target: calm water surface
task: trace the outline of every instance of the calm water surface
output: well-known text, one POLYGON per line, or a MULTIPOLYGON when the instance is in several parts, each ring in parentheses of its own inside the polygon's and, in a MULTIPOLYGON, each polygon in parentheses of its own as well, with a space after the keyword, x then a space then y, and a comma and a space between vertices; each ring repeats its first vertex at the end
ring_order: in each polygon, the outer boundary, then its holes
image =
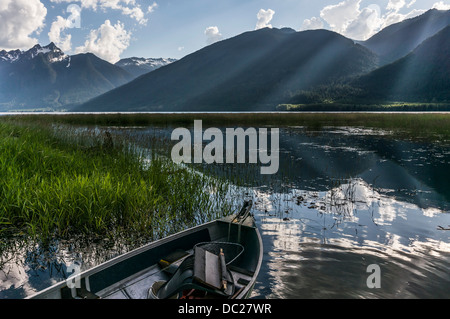
POLYGON ((256 191, 257 215, 262 232, 265 249, 264 265, 254 295, 257 298, 450 298, 450 232, 441 228, 449 228, 450 222, 449 208, 450 198, 450 148, 446 146, 397 138, 390 132, 350 128, 330 128, 317 132, 308 132, 302 128, 291 128, 283 132, 281 146, 287 184, 282 192, 262 188, 256 191), (381 289, 369 289, 367 285, 367 266, 377 264, 381 271, 381 289))
MULTIPOLYGON (((302 127, 281 128, 280 141, 280 172, 271 177, 260 177, 258 168, 236 167, 218 169, 215 173, 228 176, 234 181, 233 175, 245 175, 246 186, 235 186, 231 191, 253 197, 255 203, 253 211, 262 234, 264 246, 264 260, 252 298, 450 298, 450 222, 450 147, 446 144, 421 141, 398 137, 392 132, 359 128, 326 128, 313 132, 302 127), (381 289, 371 289, 367 287, 368 266, 374 264, 380 267, 381 289)), ((85 244, 80 240, 55 244, 54 250, 43 252, 36 246, 30 247, 17 245, 16 249, 3 254, 0 276, 0 298, 22 298, 65 278, 68 266, 78 259, 85 270, 127 250, 128 246, 117 243, 85 244)), ((139 134, 153 134, 170 136, 171 129, 136 129, 139 134)))

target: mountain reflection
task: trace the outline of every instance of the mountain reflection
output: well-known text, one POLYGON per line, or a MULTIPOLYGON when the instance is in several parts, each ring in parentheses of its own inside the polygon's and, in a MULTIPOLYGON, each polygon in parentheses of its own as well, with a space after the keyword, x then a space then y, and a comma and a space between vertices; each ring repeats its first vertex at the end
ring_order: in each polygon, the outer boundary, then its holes
POLYGON ((413 203, 423 208, 431 207, 448 210, 450 199, 450 188, 447 183, 450 178, 450 146, 417 141, 398 137, 392 132, 381 130, 345 127, 336 128, 330 127, 315 131, 302 127, 280 128, 280 171, 275 175, 265 176, 259 175, 259 169, 253 166, 229 165, 206 167, 206 170, 227 177, 240 176, 247 186, 267 188, 281 193, 290 188, 307 190, 324 191, 332 188, 338 183, 354 178, 360 178, 376 190, 407 202, 413 203))
POLYGON ((449 214, 434 208, 422 208, 412 203, 407 203, 377 192, 361 179, 355 179, 336 188, 322 192, 293 190, 290 194, 271 193, 256 191, 256 214, 260 220, 260 226, 267 255, 254 294, 255 298, 429 298, 441 297, 446 298, 450 295, 450 274, 446 271, 450 266, 450 244, 448 232, 439 230, 437 225, 447 225, 450 221, 449 214), (366 284, 367 275, 366 268, 372 264, 380 265, 382 270, 382 290, 369 290, 366 284))

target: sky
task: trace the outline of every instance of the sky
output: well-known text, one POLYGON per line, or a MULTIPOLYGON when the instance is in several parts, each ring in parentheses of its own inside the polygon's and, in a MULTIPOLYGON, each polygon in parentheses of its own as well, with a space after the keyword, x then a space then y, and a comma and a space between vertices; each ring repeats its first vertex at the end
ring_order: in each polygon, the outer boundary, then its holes
POLYGON ((53 42, 67 54, 74 54, 90 52, 112 63, 126 57, 181 58, 215 42, 236 36, 244 32, 266 27, 275 28, 289 27, 298 31, 310 29, 329 29, 355 40, 365 40, 388 25, 419 15, 432 8, 443 10, 450 10, 450 0, 253 0, 46 0, 0 0, 0 49, 10 50, 17 49, 26 50, 37 44, 46 45, 53 42))

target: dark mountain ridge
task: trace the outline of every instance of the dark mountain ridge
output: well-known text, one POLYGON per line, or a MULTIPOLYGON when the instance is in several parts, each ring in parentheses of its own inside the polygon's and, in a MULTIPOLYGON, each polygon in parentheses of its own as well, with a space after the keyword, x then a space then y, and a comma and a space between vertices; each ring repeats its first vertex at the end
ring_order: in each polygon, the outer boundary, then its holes
POLYGON ((364 93, 359 97, 367 100, 386 100, 431 102, 450 101, 450 26, 448 26, 432 37, 426 40, 412 52, 403 58, 395 62, 378 69, 353 81, 351 85, 364 91, 364 93))
POLYGON ((449 39, 450 12, 432 9, 420 16, 389 26, 365 42, 356 42, 339 34, 326 30, 313 30, 298 32, 290 28, 276 29, 262 29, 243 33, 235 37, 212 44, 179 60, 134 58, 123 59, 114 65, 100 59, 92 54, 66 55, 52 43, 44 47, 37 45, 29 50, 0 51, 0 110, 49 108, 82 111, 247 111, 274 110, 278 104, 331 104, 335 103, 366 104, 389 101, 434 102, 449 102, 449 39))
POLYGON ((4 110, 45 108, 60 109, 69 105, 82 103, 94 97, 130 81, 133 77, 128 72, 101 59, 90 53, 71 56, 66 55, 52 43, 44 47, 37 45, 27 51, 0 51, 0 107, 4 110))
POLYGON ((405 56, 411 52, 425 40, 450 25, 450 10, 445 11, 432 9, 419 16, 391 25, 376 34, 366 41, 360 43, 380 56, 382 64, 389 64, 405 56))
POLYGON ((380 105, 396 102, 429 103, 450 103, 450 25, 442 30, 422 43, 414 50, 406 56, 392 63, 383 66, 366 74, 341 82, 330 85, 316 87, 310 90, 304 90, 284 103, 288 105, 320 105, 320 109, 329 109, 334 106, 343 105, 380 105))
POLYGON ((76 109, 82 111, 188 111, 208 110, 212 111, 273 109, 273 105, 298 89, 311 87, 347 77, 366 73, 376 68, 378 61, 377 56, 369 50, 338 34, 327 30, 319 30, 296 32, 291 29, 266 29, 243 33, 233 38, 215 43, 165 67, 144 75, 129 83, 91 100, 76 109))

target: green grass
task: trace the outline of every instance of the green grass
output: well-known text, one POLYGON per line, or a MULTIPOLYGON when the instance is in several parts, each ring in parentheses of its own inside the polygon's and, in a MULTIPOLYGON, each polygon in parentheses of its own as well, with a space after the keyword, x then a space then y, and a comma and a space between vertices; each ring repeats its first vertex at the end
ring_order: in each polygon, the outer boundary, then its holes
POLYGON ((0 236, 13 236, 22 234, 44 242, 57 238, 69 238, 75 236, 142 236, 155 239, 191 226, 214 219, 227 213, 227 204, 223 197, 226 192, 227 184, 192 172, 188 169, 178 167, 169 160, 131 146, 126 137, 112 135, 101 130, 83 130, 67 127, 3 119, 0 123, 0 236), (216 190, 212 195, 210 189, 216 190))
POLYGON ((191 169, 178 167, 168 159, 132 146, 139 145, 158 147, 162 145, 168 147, 170 143, 159 143, 153 139, 137 141, 132 137, 121 134, 107 133, 107 126, 139 126, 160 125, 172 127, 189 127, 195 119, 202 119, 205 126, 229 127, 244 126, 263 127, 268 125, 279 127, 292 125, 303 126, 316 130, 326 126, 348 126, 385 129, 396 131, 392 136, 404 135, 415 138, 427 138, 439 141, 450 141, 450 115, 431 113, 420 114, 378 113, 314 113, 284 112, 267 114, 262 113, 194 114, 100 114, 26 115, 4 116, 0 118, 0 233, 4 235, 23 233, 38 238, 70 237, 79 234, 110 236, 138 234, 153 238, 158 238, 193 225, 216 218, 230 211, 230 206, 224 197, 229 183, 226 176, 220 180, 210 177, 218 174, 197 174, 191 169), (85 129, 90 125, 104 129, 85 129))
POLYGON ((147 113, 141 114, 78 114, 42 115, 38 114, 32 115, 16 115, 9 117, 4 117, 4 121, 21 119, 21 121, 33 123, 58 123, 76 125, 121 126, 141 126, 158 125, 176 127, 187 127, 192 126, 195 120, 203 120, 204 126, 233 127, 240 126, 263 127, 268 125, 277 127, 288 126, 304 126, 316 129, 327 126, 355 126, 369 128, 376 128, 397 131, 401 134, 408 135, 413 138, 426 138, 441 141, 450 141, 450 114, 440 113, 352 113, 348 112, 336 113, 278 112, 280 113, 223 113, 151 114, 147 113))

